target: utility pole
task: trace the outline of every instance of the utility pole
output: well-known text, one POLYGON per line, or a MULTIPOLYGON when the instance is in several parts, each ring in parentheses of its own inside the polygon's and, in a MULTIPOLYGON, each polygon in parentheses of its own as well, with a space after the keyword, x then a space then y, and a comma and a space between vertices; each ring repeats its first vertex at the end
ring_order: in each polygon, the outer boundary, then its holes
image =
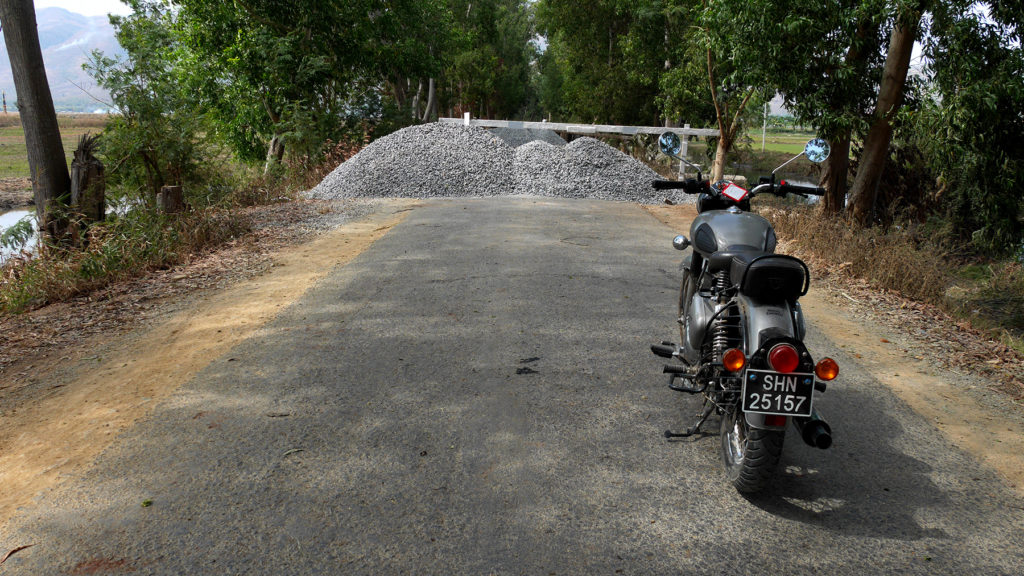
POLYGON ((766 129, 768 114, 768 105, 767 101, 764 105, 763 125, 762 134, 762 153, 766 152, 765 151, 765 147, 766 129))

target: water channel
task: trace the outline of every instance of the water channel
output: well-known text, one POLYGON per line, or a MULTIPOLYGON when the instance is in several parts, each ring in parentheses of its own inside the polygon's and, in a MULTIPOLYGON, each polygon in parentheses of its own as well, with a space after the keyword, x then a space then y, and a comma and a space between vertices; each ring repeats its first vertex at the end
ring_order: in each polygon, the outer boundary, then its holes
MULTIPOLYGON (((35 213, 35 209, 19 209, 0 213, 0 235, 25 217, 32 217, 35 213)), ((16 252, 4 246, 0 246, 0 262, 2 262, 16 252)), ((30 250, 34 248, 38 239, 38 234, 35 232, 25 248, 30 250)), ((33 229, 35 227, 33 222, 33 229)))

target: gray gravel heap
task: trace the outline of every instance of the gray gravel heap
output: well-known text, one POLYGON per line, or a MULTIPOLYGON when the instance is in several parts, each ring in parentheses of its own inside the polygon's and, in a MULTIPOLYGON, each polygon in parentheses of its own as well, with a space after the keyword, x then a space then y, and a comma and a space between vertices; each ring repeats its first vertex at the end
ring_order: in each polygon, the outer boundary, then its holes
POLYGON ((308 195, 313 198, 332 199, 352 197, 444 197, 509 195, 513 193, 512 164, 514 150, 498 138, 481 129, 446 123, 431 123, 406 128, 376 140, 329 174, 308 195))
POLYGON ((321 183, 308 193, 311 198, 336 199, 358 197, 439 197, 492 196, 517 194, 571 198, 588 198, 641 203, 661 203, 667 198, 678 203, 694 200, 686 195, 652 190, 651 182, 660 177, 641 162, 593 138, 581 137, 564 146, 553 145, 544 140, 532 140, 514 149, 497 136, 482 129, 454 124, 433 123, 409 127, 375 141, 329 174, 321 183))
POLYGON ((544 129, 496 128, 491 130, 491 133, 500 138, 512 147, 519 147, 534 141, 541 141, 558 146, 565 146, 566 142, 554 130, 544 129))

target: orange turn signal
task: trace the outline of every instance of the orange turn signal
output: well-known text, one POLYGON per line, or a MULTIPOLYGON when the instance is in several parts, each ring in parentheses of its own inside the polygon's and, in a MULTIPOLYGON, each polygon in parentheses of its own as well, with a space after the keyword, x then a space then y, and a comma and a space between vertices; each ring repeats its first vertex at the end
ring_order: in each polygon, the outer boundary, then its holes
POLYGON ((820 380, 830 381, 837 377, 839 372, 839 368, 837 363, 833 359, 826 357, 818 362, 815 368, 815 373, 820 380))
POLYGON ((746 362, 745 356, 741 350, 734 348, 726 351, 723 355, 723 364, 726 370, 732 372, 738 372, 743 368, 746 362))

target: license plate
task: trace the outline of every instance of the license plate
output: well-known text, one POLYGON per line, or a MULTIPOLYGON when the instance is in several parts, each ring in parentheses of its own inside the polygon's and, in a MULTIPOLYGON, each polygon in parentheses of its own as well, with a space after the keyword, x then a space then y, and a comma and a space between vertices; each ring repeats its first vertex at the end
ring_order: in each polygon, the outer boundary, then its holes
POLYGON ((814 375, 809 373, 795 373, 783 374, 770 371, 750 369, 745 372, 742 394, 742 409, 747 412, 771 415, 794 416, 810 416, 812 409, 811 405, 814 389, 814 375))

